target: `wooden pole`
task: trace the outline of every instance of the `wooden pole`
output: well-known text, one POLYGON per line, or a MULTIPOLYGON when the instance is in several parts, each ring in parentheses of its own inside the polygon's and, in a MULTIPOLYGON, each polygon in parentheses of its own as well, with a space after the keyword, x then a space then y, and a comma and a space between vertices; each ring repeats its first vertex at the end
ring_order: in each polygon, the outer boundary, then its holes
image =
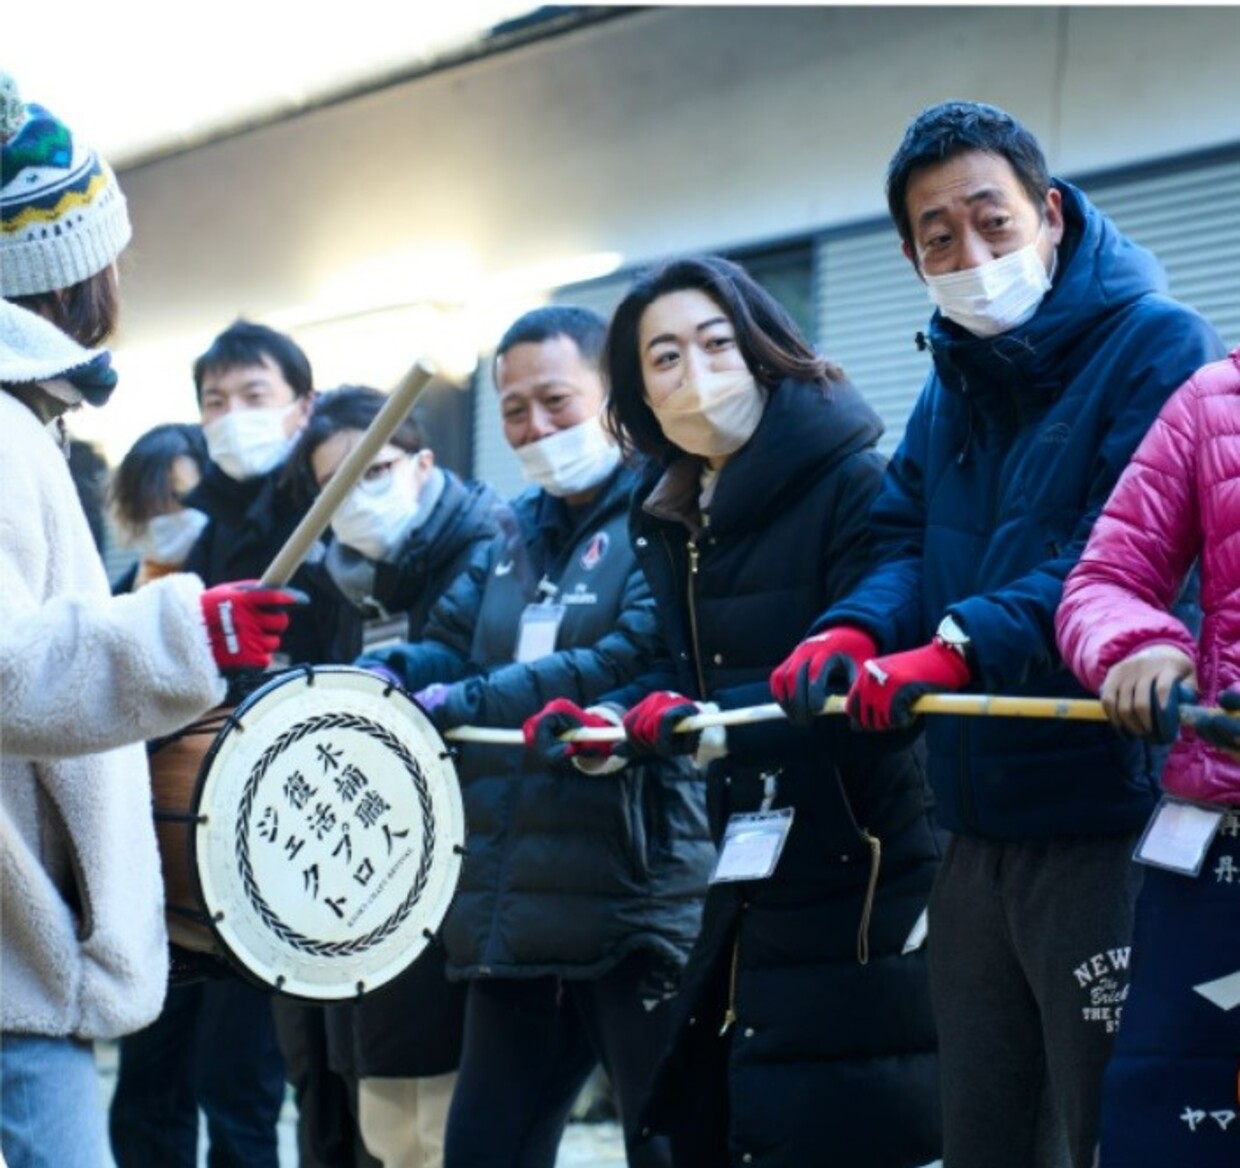
MULTIPOLYGON (((949 714, 959 716, 1006 717, 1102 722, 1107 720, 1100 701, 1093 699, 1071 699, 962 694, 925 695, 912 704, 912 712, 919 715, 949 714)), ((778 704, 770 703, 686 717, 677 724, 674 732, 687 732, 715 726, 741 725, 780 719, 786 716, 778 704)), ((445 738, 451 741, 508 745, 523 745, 522 730, 461 726, 446 732, 445 738)), ((560 739, 566 742, 619 742, 627 738, 622 727, 582 728, 565 733, 560 739)), ((1212 707, 1185 705, 1180 707, 1181 724, 1193 725, 1201 718, 1227 712, 1212 707)), ((843 695, 828 698, 820 713, 824 715, 845 714, 843 695)))

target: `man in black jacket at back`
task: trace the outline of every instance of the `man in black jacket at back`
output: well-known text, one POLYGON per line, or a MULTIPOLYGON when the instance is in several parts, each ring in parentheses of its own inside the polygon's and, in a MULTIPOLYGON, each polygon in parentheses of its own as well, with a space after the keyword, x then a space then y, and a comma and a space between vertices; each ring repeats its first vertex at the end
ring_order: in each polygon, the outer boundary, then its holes
MULTIPOLYGON (((201 483, 185 502, 209 515, 210 521, 191 552, 184 568, 207 580, 260 578, 303 516, 308 504, 296 494, 284 471, 293 446, 312 414, 314 399, 312 372, 307 355, 287 336, 260 324, 239 320, 219 335, 193 365, 194 381, 210 463, 201 483)), ((312 573, 296 573, 291 583, 311 595, 311 603, 294 613, 283 646, 284 664, 320 663, 332 660, 340 599, 318 585, 312 573)))
MULTIPOLYGON (((192 1167, 196 1162, 198 1108, 207 1118, 211 1163, 246 1168, 278 1168, 277 1126, 287 1078, 294 1084, 299 1108, 299 1143, 303 1168, 353 1168, 354 1131, 345 1084, 327 1069, 323 1010, 275 997, 236 976, 172 988, 160 1019, 124 1042, 111 1123, 113 1146, 120 1168, 143 1168, 155 1164, 192 1167), (344 1151, 328 1158, 317 1151, 340 1146, 344 1151)), ((210 462, 199 485, 182 501, 210 518, 183 566, 208 583, 260 578, 307 510, 282 472, 297 437, 311 416, 314 396, 311 362, 291 338, 265 326, 239 319, 220 334, 194 363, 193 376, 210 462)), ((342 604, 307 572, 298 572, 291 583, 310 596, 310 603, 292 612, 280 665, 331 662, 342 604)), ((250 683, 240 682, 229 700, 238 701, 250 683)))

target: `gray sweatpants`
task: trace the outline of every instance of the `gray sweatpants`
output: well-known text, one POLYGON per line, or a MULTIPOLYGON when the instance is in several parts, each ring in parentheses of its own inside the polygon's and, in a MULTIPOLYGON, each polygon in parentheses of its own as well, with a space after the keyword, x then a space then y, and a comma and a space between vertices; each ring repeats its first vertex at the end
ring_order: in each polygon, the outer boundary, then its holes
POLYGON ((1091 1168, 1097 1144, 1102 1074, 1128 991, 1133 910, 1142 869, 1131 858, 1138 834, 1013 843, 953 835, 930 896, 928 950, 931 996, 939 1035, 944 1127, 944 1168, 1091 1168))

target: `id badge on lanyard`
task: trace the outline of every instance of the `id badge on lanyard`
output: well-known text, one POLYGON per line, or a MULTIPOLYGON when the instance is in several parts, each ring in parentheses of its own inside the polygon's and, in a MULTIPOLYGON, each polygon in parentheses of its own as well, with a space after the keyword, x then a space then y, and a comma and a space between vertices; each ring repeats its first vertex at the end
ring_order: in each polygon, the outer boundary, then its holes
POLYGON ((544 577, 538 586, 545 599, 527 605, 521 615, 518 639, 514 659, 517 663, 526 663, 538 660, 555 652, 558 632, 566 611, 565 605, 553 602, 558 589, 544 577))
POLYGON ((1134 853, 1134 859, 1145 864, 1163 868, 1193 877, 1199 875, 1204 859, 1222 824, 1227 809, 1197 804, 1164 795, 1155 810, 1134 853))
POLYGON ((773 873, 793 823, 793 807, 733 815, 729 818, 716 866, 709 883, 717 883, 766 879, 773 873))

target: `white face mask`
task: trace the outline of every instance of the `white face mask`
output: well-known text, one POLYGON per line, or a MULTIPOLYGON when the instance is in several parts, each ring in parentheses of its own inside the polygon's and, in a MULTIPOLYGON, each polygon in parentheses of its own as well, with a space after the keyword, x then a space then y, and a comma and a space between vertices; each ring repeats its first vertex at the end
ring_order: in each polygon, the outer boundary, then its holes
POLYGON ((600 417, 596 415, 590 419, 515 449, 524 479, 557 497, 580 494, 602 483, 620 462, 620 451, 603 430, 600 417))
POLYGON ((359 484, 350 491, 332 517, 331 528, 339 541, 372 561, 384 560, 393 552, 397 551, 413 528, 418 512, 419 491, 416 456, 408 455, 394 465, 389 473, 375 484, 359 484))
POLYGON ((925 275, 929 297, 943 315, 977 336, 992 337, 1025 323, 1033 316, 1051 286, 1051 279, 1039 254, 1036 240, 1028 246, 975 268, 936 276, 925 275))
POLYGON ((203 427, 210 458, 232 479, 239 481, 265 474, 277 467, 290 454, 295 438, 285 434, 285 422, 299 404, 296 400, 288 405, 253 409, 233 409, 203 427))
POLYGON ((157 564, 178 566, 184 562, 197 539, 208 522, 208 515, 191 507, 174 512, 155 516, 148 522, 144 532, 135 541, 134 546, 143 559, 157 564))
POLYGON ((648 403, 665 436, 684 451, 708 458, 724 457, 740 449, 754 434, 765 408, 768 395, 747 369, 717 371, 704 371, 691 380, 687 379, 660 403, 648 403))

